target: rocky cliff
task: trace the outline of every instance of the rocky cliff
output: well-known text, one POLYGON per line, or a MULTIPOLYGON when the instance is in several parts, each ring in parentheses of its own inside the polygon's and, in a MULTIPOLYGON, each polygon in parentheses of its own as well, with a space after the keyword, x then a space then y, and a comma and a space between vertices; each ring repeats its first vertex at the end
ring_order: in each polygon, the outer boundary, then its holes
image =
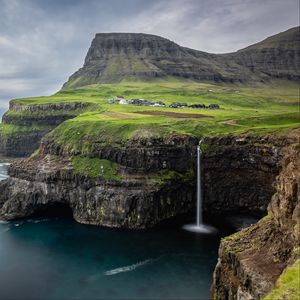
MULTIPOLYGON (((300 237, 299 233, 300 219, 300 199, 299 195, 300 169, 300 165, 299 130, 294 133, 294 143, 284 148, 284 157, 282 161, 282 170, 277 178, 276 185, 276 191, 273 196, 268 208, 268 215, 261 220, 256 224, 244 230, 222 240, 219 251, 219 260, 214 273, 214 282, 213 287, 214 299, 248 299, 262 299, 274 286, 277 279, 288 266, 293 264, 299 257, 299 247, 300 237)), ((281 295, 273 299, 297 299, 295 295, 299 292, 299 286, 297 291, 289 291, 290 296, 287 291, 283 290, 281 295)))
POLYGON ((27 105, 21 104, 13 100, 10 104, 9 110, 2 117, 3 128, 0 132, 0 155, 12 157, 23 157, 28 156, 38 149, 41 139, 56 126, 69 119, 75 117, 92 105, 90 103, 74 102, 55 104, 27 105))
POLYGON ((286 143, 290 143, 289 139, 285 137, 277 137, 267 136, 263 137, 247 135, 246 134, 237 136, 231 135, 225 137, 209 138, 204 139, 203 175, 204 191, 206 205, 206 209, 220 214, 227 211, 240 213, 245 212, 259 213, 263 214, 266 212, 268 203, 275 190, 273 183, 281 168, 282 153, 282 149, 286 143))
MULTIPOLYGON (((50 133, 43 141, 38 154, 30 158, 13 164, 9 171, 11 178, 0 184, 1 218, 9 220, 22 217, 27 217, 58 204, 64 204, 71 209, 74 217, 78 222, 90 224, 114 227, 143 228, 153 226, 163 220, 189 212, 194 208, 195 200, 196 139, 186 135, 174 135, 164 138, 145 138, 131 139, 124 144, 116 146, 95 144, 89 154, 79 152, 56 143, 50 133), (88 171, 97 163, 96 175, 88 171), (90 159, 92 164, 86 164, 90 159), (116 173, 111 173, 112 168, 116 173)), ((204 190, 204 208, 212 213, 221 213, 239 210, 264 213, 269 199, 273 192, 272 184, 279 171, 280 165, 282 144, 288 142, 283 138, 270 145, 268 138, 244 136, 230 136, 222 138, 205 138, 203 164, 205 185, 204 190), (259 185, 259 190, 248 184, 250 176, 255 176, 253 183, 259 185)))
MULTIPOLYGON (((12 165, 9 171, 11 178, 7 181, 2 183, 0 188, 3 193, 0 198, 1 208, 1 218, 12 219, 29 216, 59 204, 66 204, 72 211, 74 219, 81 223, 117 227, 140 228, 150 227, 163 220, 189 211, 193 205, 193 189, 191 185, 194 171, 189 168, 193 165, 194 157, 192 145, 198 142, 187 136, 173 136, 164 140, 141 140, 135 143, 128 143, 122 152, 112 148, 97 149, 96 153, 90 153, 93 158, 80 157, 78 152, 75 158, 79 163, 91 160, 92 164, 97 163, 99 167, 96 176, 78 170, 74 164, 74 159, 68 151, 55 143, 50 135, 43 143, 38 156, 23 160, 12 165), (113 168, 116 172, 111 174, 113 168), (185 156, 185 160, 180 159, 185 156)), ((94 166, 87 164, 87 171, 94 166)))
POLYGON ((119 82, 124 79, 148 80, 170 76, 181 78, 189 78, 201 81, 232 82, 263 81, 275 78, 299 79, 299 28, 297 27, 271 37, 257 44, 233 53, 219 55, 207 53, 183 47, 167 39, 155 35, 131 33, 100 33, 96 35, 87 54, 83 67, 73 74, 65 84, 63 88, 72 87, 78 87, 91 84, 119 82))

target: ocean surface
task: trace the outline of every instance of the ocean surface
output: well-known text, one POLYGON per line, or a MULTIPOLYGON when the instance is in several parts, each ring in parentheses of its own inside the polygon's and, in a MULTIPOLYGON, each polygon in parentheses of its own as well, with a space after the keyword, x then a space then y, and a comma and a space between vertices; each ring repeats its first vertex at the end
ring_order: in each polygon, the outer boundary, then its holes
MULTIPOLYGON (((158 299, 164 300, 171 299, 209 299, 213 270, 216 264, 220 233, 213 235, 204 235, 188 232, 182 229, 180 224, 161 226, 154 229, 135 231, 103 228, 78 224, 70 218, 53 217, 22 220, 8 223, 0 222, 0 299, 129 299, 143 299, 147 300, 158 299)), ((7 165, 0 164, 1 179, 6 175, 7 165)))

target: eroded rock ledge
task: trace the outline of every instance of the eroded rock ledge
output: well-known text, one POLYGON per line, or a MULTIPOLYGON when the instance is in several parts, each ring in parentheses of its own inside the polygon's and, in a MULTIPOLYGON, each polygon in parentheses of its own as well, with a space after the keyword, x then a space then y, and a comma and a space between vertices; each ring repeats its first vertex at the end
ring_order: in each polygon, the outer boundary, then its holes
POLYGON ((295 135, 294 144, 287 146, 284 150, 284 158, 282 162, 283 169, 277 179, 276 186, 276 192, 273 196, 268 208, 268 215, 256 224, 244 230, 222 240, 219 251, 219 260, 214 273, 213 291, 214 295, 214 299, 222 300, 227 299, 242 300, 261 299, 273 288, 276 281, 285 268, 295 262, 299 255, 300 229, 300 199, 299 195, 300 181, 300 158, 299 129, 295 135))
POLYGON ((50 135, 42 144, 39 155, 18 162, 12 165, 9 171, 11 178, 0 185, 1 194, 0 199, 0 217, 9 220, 29 216, 41 210, 61 202, 72 209, 74 219, 81 223, 114 227, 141 228, 150 227, 165 219, 188 212, 193 205, 194 190, 191 186, 193 174, 190 168, 194 160, 194 145, 198 141, 187 136, 180 137, 174 136, 160 141, 154 140, 144 141, 136 144, 128 143, 123 152, 106 148, 101 152, 97 152, 98 157, 106 161, 112 161, 118 165, 118 173, 116 178, 105 178, 105 166, 103 176, 90 177, 76 172, 72 163, 74 155, 56 145, 50 135), (169 158, 164 157, 161 153, 170 153, 169 158), (180 161, 181 156, 186 159, 180 161))
POLYGON ((43 104, 35 105, 27 105, 21 104, 16 101, 12 100, 9 104, 9 110, 14 111, 28 111, 32 112, 41 111, 69 111, 86 108, 91 104, 87 102, 76 102, 56 103, 43 104))
MULTIPOLYGON (((179 134, 163 138, 143 138, 130 140, 121 145, 92 144, 89 153, 81 153, 77 150, 67 148, 62 144, 57 144, 53 136, 49 135, 44 139, 37 155, 13 164, 9 171, 11 178, 0 184, 0 217, 8 220, 30 216, 52 205, 63 203, 70 207, 76 220, 82 223, 115 227, 142 228, 151 227, 163 220, 186 213, 194 209, 195 203, 195 193, 196 147, 198 140, 193 137, 179 134), (118 165, 118 173, 116 178, 106 178, 104 174, 94 177, 78 173, 72 162, 73 157, 87 157, 104 160, 118 165)), ((205 138, 203 147, 204 155, 203 161, 204 177, 204 208, 212 213, 222 213, 240 210, 264 213, 270 198, 274 191, 272 185, 280 168, 282 145, 290 142, 284 138, 279 139, 244 136, 230 136, 221 138, 205 138), (252 177, 252 184, 248 181, 252 177)))
POLYGON ((0 155, 11 157, 26 157, 32 154, 36 150, 38 149, 41 139, 55 127, 67 120, 77 116, 93 104, 85 102, 56 103, 33 105, 28 105, 20 104, 17 100, 12 100, 10 103, 9 110, 2 116, 2 122, 8 129, 0 132, 0 155))

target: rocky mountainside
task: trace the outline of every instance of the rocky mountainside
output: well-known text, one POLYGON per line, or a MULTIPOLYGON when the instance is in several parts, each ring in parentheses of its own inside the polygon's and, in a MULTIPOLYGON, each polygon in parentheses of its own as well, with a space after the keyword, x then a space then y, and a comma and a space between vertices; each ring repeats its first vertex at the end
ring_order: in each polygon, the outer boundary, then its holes
MULTIPOLYGON (((246 300, 262 299, 274 286, 276 281, 283 271, 295 263, 300 256, 299 248, 300 236, 299 232, 300 220, 300 199, 299 194, 300 172, 300 165, 299 130, 294 132, 294 142, 284 149, 284 157, 282 161, 282 170, 277 178, 276 189, 268 208, 268 215, 256 224, 246 229, 231 236, 225 238, 221 243, 219 251, 219 260, 214 273, 214 299, 221 300, 225 299, 246 300)), ((281 291, 279 290, 276 297, 272 294, 269 299, 298 299, 299 293, 299 284, 295 291, 286 281, 286 287, 281 291)))
POLYGON ((181 78, 190 78, 196 80, 202 80, 232 82, 259 81, 277 78, 299 79, 299 39, 299 26, 271 37, 259 43, 233 53, 216 55, 182 47, 167 39, 155 35, 131 33, 100 33, 96 35, 87 54, 83 67, 73 74, 65 84, 63 88, 72 87, 78 87, 90 84, 119 82, 123 79, 129 79, 148 80, 170 76, 181 78))

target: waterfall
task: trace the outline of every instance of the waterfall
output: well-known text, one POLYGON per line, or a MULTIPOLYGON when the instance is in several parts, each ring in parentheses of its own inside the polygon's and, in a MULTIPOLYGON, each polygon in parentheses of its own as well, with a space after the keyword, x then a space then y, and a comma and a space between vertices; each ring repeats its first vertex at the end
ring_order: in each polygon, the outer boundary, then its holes
POLYGON ((11 164, 7 163, 2 163, 0 160, 0 181, 7 179, 9 177, 7 173, 9 172, 7 172, 8 166, 11 164))
POLYGON ((201 170, 201 165, 202 155, 201 146, 202 140, 200 140, 198 145, 197 148, 197 195, 196 216, 196 224, 192 224, 186 225, 183 226, 183 229, 194 232, 207 234, 216 232, 215 228, 211 226, 203 224, 203 204, 202 191, 201 170))
POLYGON ((197 220, 197 224, 198 228, 202 223, 203 225, 202 206, 202 198, 201 179, 201 161, 202 153, 200 145, 201 145, 201 140, 198 147, 197 145, 197 220))

